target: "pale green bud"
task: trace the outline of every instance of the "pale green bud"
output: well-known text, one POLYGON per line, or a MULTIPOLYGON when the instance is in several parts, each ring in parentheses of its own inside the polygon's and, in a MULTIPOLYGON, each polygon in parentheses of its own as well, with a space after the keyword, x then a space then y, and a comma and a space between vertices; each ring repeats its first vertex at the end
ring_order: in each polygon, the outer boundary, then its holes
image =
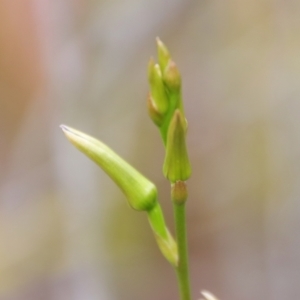
POLYGON ((169 51, 163 42, 157 37, 156 39, 157 45, 158 57, 159 65, 162 71, 162 73, 165 69, 169 61, 171 56, 170 55, 169 51))
POLYGON ((186 147, 186 132, 187 124, 185 119, 182 113, 179 109, 176 109, 173 116, 169 126, 167 135, 166 152, 163 169, 164 176, 173 183, 177 181, 185 181, 190 177, 191 173, 191 168, 186 147))
POLYGON ((164 119, 162 114, 158 111, 157 107, 150 93, 149 94, 147 99, 147 103, 148 113, 153 122, 159 127, 162 125, 164 119))
POLYGON ((154 63, 153 59, 150 59, 148 66, 148 78, 150 86, 150 92, 158 112, 163 115, 164 114, 165 114, 168 109, 169 103, 164 84, 162 77, 162 73, 160 68, 159 65, 154 63))
POLYGON ((181 76, 176 64, 175 63, 174 61, 170 60, 167 66, 164 71, 163 76, 163 80, 169 91, 174 92, 180 92, 181 86, 181 76))
POLYGON ((101 167, 119 187, 126 196, 129 204, 134 209, 140 211, 151 210, 157 202, 157 190, 154 184, 147 179, 106 145, 98 140, 92 137, 74 129, 61 124, 62 130, 71 143, 77 148, 101 167))

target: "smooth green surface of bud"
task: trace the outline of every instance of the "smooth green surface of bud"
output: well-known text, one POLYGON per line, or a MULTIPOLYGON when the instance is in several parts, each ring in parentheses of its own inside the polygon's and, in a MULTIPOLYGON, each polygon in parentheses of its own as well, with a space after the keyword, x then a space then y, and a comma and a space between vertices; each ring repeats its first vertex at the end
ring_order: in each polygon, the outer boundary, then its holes
POLYGON ((163 72, 168 64, 171 56, 170 55, 169 51, 163 42, 157 37, 156 40, 157 45, 158 57, 159 65, 162 71, 163 72))
POLYGON ((126 196, 129 204, 134 209, 140 211, 147 211, 152 209, 157 202, 157 190, 155 185, 141 174, 134 168, 103 143, 96 139, 79 131, 61 124, 62 130, 71 143, 78 149, 100 166, 120 188, 126 196))
POLYGON ((178 252, 177 245, 174 239, 166 226, 164 219, 162 210, 158 202, 152 209, 147 212, 148 216, 149 222, 153 231, 158 245, 162 253, 165 257, 175 268, 178 264, 178 252))
POLYGON ((163 78, 164 82, 168 89, 168 90, 178 92, 176 91, 180 91, 181 87, 181 76, 176 64, 175 63, 174 61, 170 60, 165 70, 164 69, 163 78))
POLYGON ((148 76, 150 87, 150 92, 158 112, 161 114, 165 114, 168 109, 169 103, 165 88, 165 86, 162 77, 162 73, 158 64, 154 64, 154 63, 153 59, 150 59, 148 66, 148 76))
POLYGON ((186 131, 187 123, 180 110, 176 109, 173 116, 169 126, 167 135, 166 152, 163 169, 164 176, 171 182, 182 181, 186 181, 190 177, 191 173, 191 168, 186 147, 186 131))
POLYGON ((171 198, 173 202, 180 205, 180 204, 184 204, 186 202, 188 195, 186 183, 183 181, 177 181, 171 185, 171 198))
POLYGON ((152 94, 149 94, 147 99, 147 103, 148 113, 153 122, 159 127, 162 125, 163 121, 163 115, 159 112, 153 99, 151 95, 152 94))

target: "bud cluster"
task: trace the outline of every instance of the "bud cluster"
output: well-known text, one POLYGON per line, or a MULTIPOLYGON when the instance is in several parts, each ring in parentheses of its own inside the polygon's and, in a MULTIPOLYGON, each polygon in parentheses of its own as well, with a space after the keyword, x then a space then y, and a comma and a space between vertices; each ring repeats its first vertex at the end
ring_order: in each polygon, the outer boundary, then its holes
POLYGON ((181 97, 181 77, 178 69, 176 65, 172 60, 169 51, 159 38, 157 39, 158 63, 155 63, 153 58, 151 58, 148 64, 148 79, 150 88, 150 92, 148 98, 148 112, 150 117, 159 128, 164 142, 166 145, 167 134, 168 128, 175 110, 179 108, 183 115, 183 107, 181 97))
MULTIPOLYGON (((172 60, 169 52, 165 45, 157 38, 158 60, 157 64, 151 58, 148 65, 148 78, 150 86, 150 90, 147 102, 148 110, 150 117, 159 128, 166 150, 163 171, 164 175, 172 184, 172 189, 171 193, 172 199, 178 208, 182 208, 187 198, 187 188, 185 182, 190 176, 191 169, 186 146, 186 140, 187 122, 184 113, 181 94, 181 77, 178 69, 176 65, 172 60)), ((180 259, 180 249, 179 242, 175 240, 169 231, 165 223, 163 213, 159 204, 156 186, 148 179, 106 145, 100 141, 84 133, 62 124, 61 128, 68 139, 75 147, 100 166, 107 175, 112 179, 125 195, 130 206, 137 211, 145 211, 159 247, 162 253, 171 264, 179 270, 182 263, 180 259)), ((181 235, 184 234, 181 230, 181 235)))
POLYGON ((148 78, 150 89, 147 103, 149 115, 153 122, 158 126, 166 148, 166 152, 163 169, 164 176, 173 183, 177 181, 185 181, 190 177, 191 169, 186 146, 186 140, 187 122, 184 113, 181 92, 181 75, 175 63, 172 59, 169 51, 159 38, 157 38, 158 64, 154 62, 153 58, 150 59, 148 66, 148 78))

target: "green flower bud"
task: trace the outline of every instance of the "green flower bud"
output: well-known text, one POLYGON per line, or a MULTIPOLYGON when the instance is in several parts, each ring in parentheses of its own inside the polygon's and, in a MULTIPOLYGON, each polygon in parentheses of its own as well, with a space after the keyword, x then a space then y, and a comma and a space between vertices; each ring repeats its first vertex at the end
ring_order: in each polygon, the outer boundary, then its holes
POLYGON ((186 147, 186 132, 187 124, 185 119, 182 113, 179 109, 176 109, 173 116, 169 126, 167 135, 166 152, 163 169, 164 176, 173 183, 177 181, 185 181, 190 177, 191 173, 191 168, 186 147))
POLYGON ((150 59, 148 66, 148 76, 150 87, 150 92, 158 112, 163 115, 164 114, 165 114, 168 109, 169 103, 168 104, 168 99, 162 77, 162 73, 158 64, 154 64, 154 63, 153 59, 150 59))
POLYGON ((159 64, 162 71, 163 72, 168 64, 168 63, 170 59, 170 55, 169 51, 162 41, 157 37, 156 40, 157 44, 158 58, 159 64))
POLYGON ((147 99, 147 103, 148 113, 153 122, 159 127, 162 125, 163 121, 163 115, 159 112, 153 99, 150 93, 149 94, 147 99))
POLYGON ((107 146, 98 140, 81 132, 61 124, 62 130, 71 143, 77 148, 101 167, 119 187, 126 196, 129 204, 134 209, 140 211, 147 211, 152 209, 157 202, 157 190, 154 184, 142 175, 135 169, 107 146))
POLYGON ((169 91, 174 92, 180 92, 181 86, 181 76, 176 64, 175 63, 174 61, 170 60, 167 66, 164 71, 163 75, 163 79, 165 84, 169 91))

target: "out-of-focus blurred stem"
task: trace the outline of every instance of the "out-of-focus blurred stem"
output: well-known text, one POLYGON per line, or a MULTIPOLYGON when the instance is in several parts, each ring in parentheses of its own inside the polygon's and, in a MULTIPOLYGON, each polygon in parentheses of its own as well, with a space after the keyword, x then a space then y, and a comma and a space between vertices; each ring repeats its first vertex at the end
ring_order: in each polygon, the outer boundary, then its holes
POLYGON ((189 271, 188 258, 187 243, 186 226, 185 207, 185 203, 178 204, 174 203, 173 205, 175 217, 176 235, 178 251, 179 260, 178 265, 176 268, 177 277, 179 288, 180 296, 180 300, 191 300, 190 284, 189 271))

